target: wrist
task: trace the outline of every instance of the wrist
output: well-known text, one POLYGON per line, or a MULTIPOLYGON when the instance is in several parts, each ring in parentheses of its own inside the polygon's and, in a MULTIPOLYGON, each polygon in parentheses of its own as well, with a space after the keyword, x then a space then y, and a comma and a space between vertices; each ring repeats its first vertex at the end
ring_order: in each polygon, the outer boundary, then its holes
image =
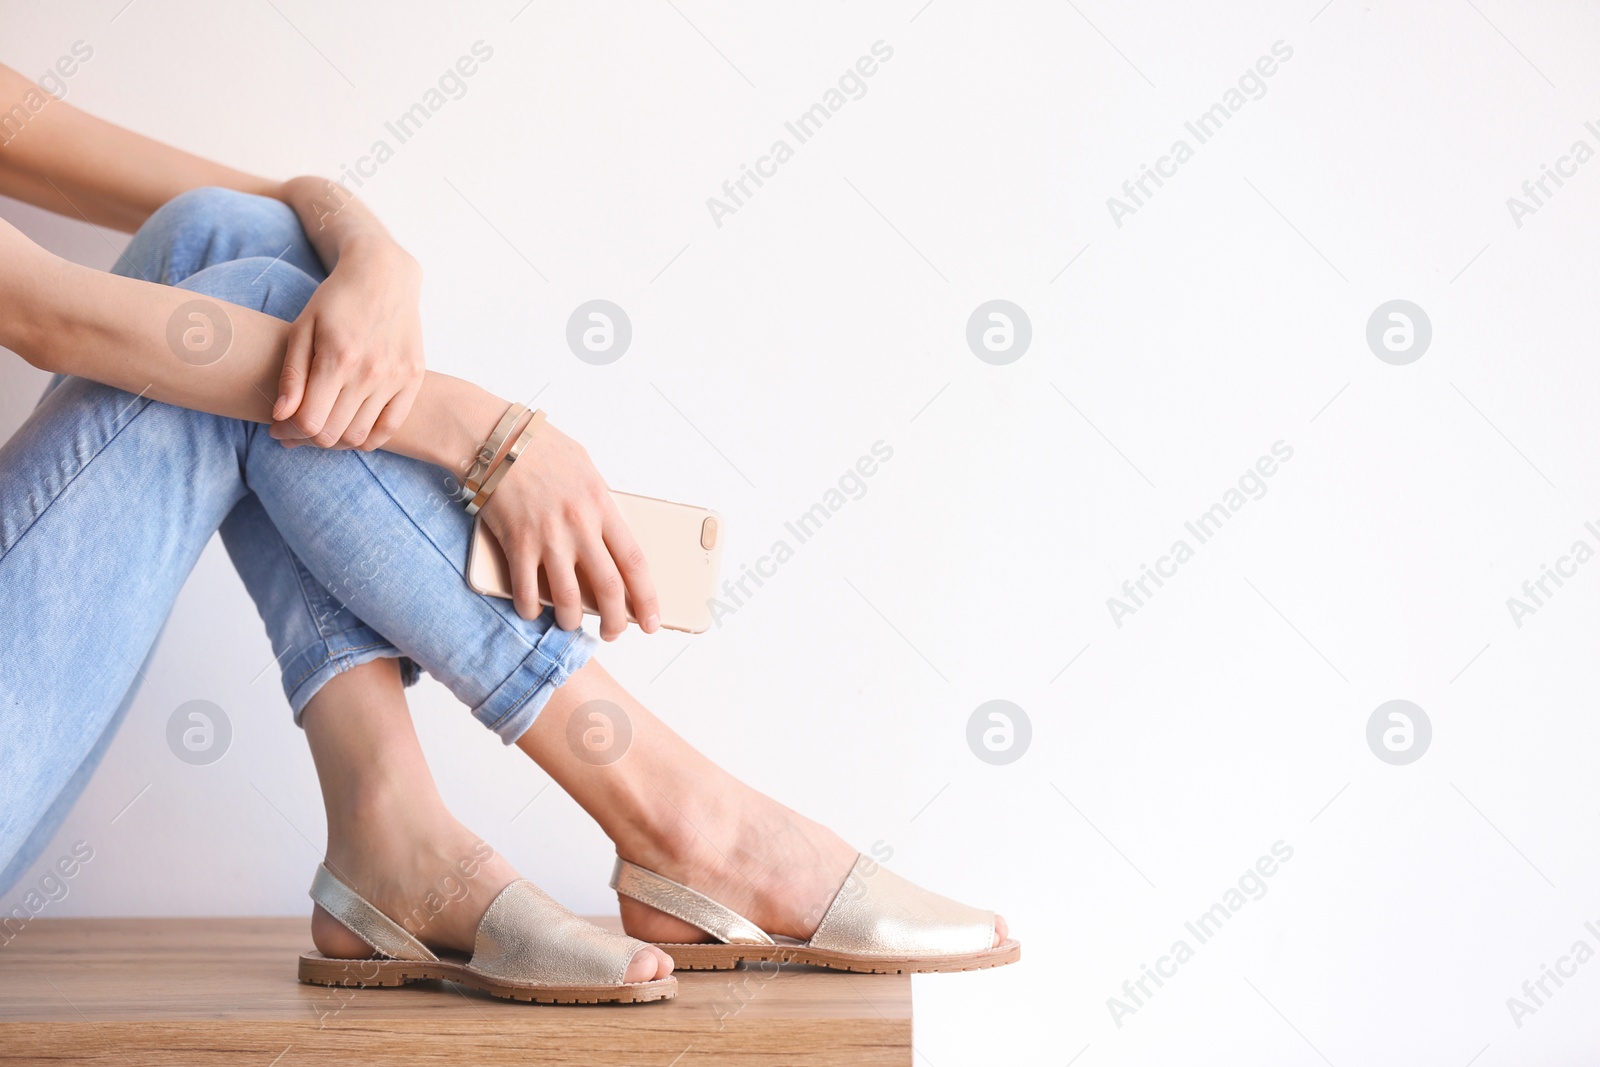
POLYGON ((458 480, 463 476, 480 446, 492 433, 508 402, 469 382, 434 372, 429 372, 405 425, 395 437, 404 438, 402 450, 407 454, 443 468, 458 480))
POLYGON ((364 276, 391 278, 399 277, 414 290, 420 291, 422 273, 420 264, 381 228, 362 228, 352 229, 338 235, 334 243, 335 259, 333 269, 343 266, 364 276))
POLYGON ((408 266, 416 262, 381 226, 349 226, 336 234, 335 244, 341 259, 349 258, 368 263, 381 262, 408 266))
POLYGON ((329 179, 317 176, 299 176, 280 183, 277 196, 295 211, 312 242, 330 269, 346 254, 378 255, 410 261, 410 257, 394 241, 377 217, 346 188, 329 179))

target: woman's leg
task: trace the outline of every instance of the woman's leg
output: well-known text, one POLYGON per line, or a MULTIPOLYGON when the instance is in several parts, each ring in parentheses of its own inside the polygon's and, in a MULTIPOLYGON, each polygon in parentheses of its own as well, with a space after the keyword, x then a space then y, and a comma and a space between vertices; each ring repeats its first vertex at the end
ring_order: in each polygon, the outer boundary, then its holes
MULTIPOLYGON (((419 745, 404 698, 399 671, 393 660, 380 660, 355 667, 327 681, 305 705, 302 719, 321 783, 328 821, 326 864, 366 898, 432 948, 472 952, 478 921, 498 893, 519 876, 509 863, 450 814, 439 795, 419 745)), ((319 952, 336 959, 365 959, 372 949, 318 906, 312 918, 312 939, 319 952)), ((670 975, 673 961, 662 951, 647 947, 637 953, 623 981, 642 982, 670 975)))
MULTIPOLYGON (((295 315, 326 275, 294 212, 279 201, 220 188, 200 188, 183 193, 158 209, 140 229, 114 267, 114 273, 167 285, 201 289, 220 299, 286 316, 295 315), (212 270, 225 264, 252 259, 259 267, 212 270)), ((333 593, 312 577, 283 541, 253 493, 244 496, 219 528, 222 541, 265 623, 287 698, 297 714, 318 687, 339 672, 378 658, 399 657, 400 652, 346 608, 333 593)), ((407 685, 416 680, 418 670, 408 659, 402 668, 407 685)))
MULTIPOLYGON (((241 501, 223 527, 224 540, 261 613, 281 663, 285 690, 297 715, 320 686, 340 671, 374 658, 407 654, 445 683, 509 744, 533 718, 551 690, 586 661, 594 642, 588 634, 555 630, 551 613, 531 622, 518 618, 508 601, 490 601, 471 592, 463 578, 471 520, 449 498, 450 481, 443 470, 395 455, 284 449, 258 426, 246 425, 248 485, 259 492, 241 501)), ((324 276, 294 213, 279 201, 218 189, 199 189, 183 194, 159 209, 132 240, 116 269, 293 320, 324 276)))
MULTIPOLYGON (((364 584, 389 557, 390 546, 341 564, 337 584, 319 582, 290 550, 252 493, 239 501, 221 527, 223 539, 259 610, 281 665, 285 691, 307 732, 324 794, 329 833, 326 861, 344 880, 431 947, 472 952, 479 919, 499 892, 519 876, 512 867, 450 814, 439 797, 413 729, 400 685, 417 672, 410 661, 394 661, 401 653, 344 606, 333 589, 364 584)), ((322 276, 296 217, 275 202, 221 190, 196 190, 165 205, 138 234, 117 267, 119 272, 192 289, 288 318, 298 313, 322 276)), ((318 906, 312 920, 313 942, 325 956, 363 959, 371 949, 318 906)), ((671 974, 671 958, 655 948, 641 948, 623 980, 639 983, 671 974)))
MULTIPOLYGON (((260 498, 242 501, 224 531, 230 549, 286 665, 283 683, 297 714, 327 680, 353 664, 405 650, 441 679, 508 743, 515 740, 599 821, 624 857, 708 891, 774 933, 809 937, 852 866, 857 854, 834 834, 740 783, 689 746, 588 659, 591 638, 554 629, 549 613, 530 626, 505 603, 462 593, 470 520, 449 500, 444 472, 394 455, 285 450, 263 434, 252 434, 246 478, 260 498), (566 721, 575 708, 597 698, 622 706, 634 727, 632 755, 620 764, 596 765, 580 759, 566 742, 566 721), (520 652, 525 653, 507 681, 489 685, 520 652), (554 693, 553 713, 534 718, 554 693), (306 599, 319 605, 308 625, 306 599)), ((631 934, 653 940, 691 940, 702 935, 682 922, 624 898, 624 916, 631 934)), ((359 736, 396 738, 383 722, 406 714, 398 691, 390 703, 365 702, 378 721, 345 712, 341 724, 359 736)), ((339 779, 358 791, 386 784, 369 763, 351 760, 339 779)), ((181 245, 248 251, 248 242, 224 236, 200 240, 192 232, 174 232, 181 245)), ((421 873, 415 865, 378 862, 376 843, 369 868, 413 884, 421 873)), ((296 248, 297 223, 285 209, 275 220, 285 247, 296 248)), ((233 224, 204 211, 189 230, 233 224)), ((168 257, 170 272, 199 264, 193 255, 168 257)), ((289 298, 272 313, 291 319, 300 307, 289 298)), ((352 866, 363 853, 359 846, 340 854, 352 866)), ((221 209, 238 194, 224 194, 211 208, 221 209)), ((370 833, 350 840, 382 840, 370 833)))
POLYGON ((43 848, 80 792, 125 710, 141 670, 181 586, 213 531, 246 490, 239 472, 245 432, 240 423, 152 403, 96 383, 73 379, 55 387, 15 435, 0 446, 0 770, 0 892, 11 884, 43 848))
MULTIPOLYGON (((531 621, 518 617, 510 601, 478 596, 464 580, 473 520, 450 497, 448 475, 441 469, 389 453, 286 448, 262 431, 250 435, 244 475, 285 544, 318 585, 472 708, 475 716, 509 744, 522 734, 554 691, 589 659, 597 640, 582 630, 559 630, 550 611, 531 621)), ((312 694, 304 687, 294 697, 299 709, 312 694)))
MULTIPOLYGON (((57 379, 28 422, 0 448, 0 712, 0 893, 9 887, 45 846, 87 783, 132 701, 138 679, 177 592, 214 529, 245 496, 239 462, 247 428, 241 423, 160 405, 87 381, 57 379)), ((300 279, 321 278, 321 268, 296 224, 291 231, 260 201, 212 189, 182 195, 154 215, 119 260, 117 272, 167 284, 183 282, 214 260, 255 254, 261 267, 293 267, 300 279), (231 236, 196 222, 228 210, 248 223, 231 236)), ((256 292, 212 290, 209 295, 259 307, 272 301, 280 272, 258 268, 252 275, 256 292)))
MULTIPOLYGON (((311 575, 444 682, 508 743, 522 737, 552 693, 587 661, 593 639, 553 628, 549 613, 532 623, 518 618, 508 604, 476 596, 462 579, 470 521, 448 500, 443 472, 393 455, 283 449, 260 429, 129 398, 135 417, 154 408, 170 419, 222 424, 229 435, 222 474, 242 456, 249 481, 288 546, 311 575)), ((528 750, 581 799, 628 856, 646 863, 658 849, 657 869, 691 878, 696 868, 712 872, 700 885, 717 892, 721 881, 748 883, 751 915, 768 915, 775 932, 805 931, 801 917, 817 909, 811 889, 771 890, 751 876, 758 866, 810 861, 819 884, 839 850, 837 839, 741 785, 688 748, 595 668, 563 705, 569 714, 589 690, 626 707, 638 725, 640 758, 609 779, 593 779, 564 761, 548 727, 528 740, 528 750), (764 825, 794 843, 763 851, 738 844, 764 825), (743 798, 745 810, 736 824, 712 824, 718 805, 743 798), (687 830, 719 859, 697 858, 687 830), (684 767, 700 770, 698 781, 685 781, 684 767), (682 814, 675 822, 664 818, 666 807, 682 814)), ((102 735, 114 708, 89 719, 68 742, 45 730, 43 740, 19 730, 20 745, 7 736, 6 757, 10 762, 67 764, 47 776, 56 787, 29 791, 48 795, 0 810, 23 815, 0 827, 0 849, 6 848, 6 825, 32 831, 40 813, 55 810, 61 791, 102 735)), ((315 281, 287 263, 244 260, 207 269, 189 279, 184 287, 214 295, 267 278, 261 309, 288 319, 297 315, 315 281)), ((180 443, 173 465, 137 468, 146 496, 116 513, 120 528, 126 513, 149 509, 151 472, 182 483, 195 460, 180 443)), ((204 537, 200 537, 165 598, 149 598, 158 626, 204 537)), ((25 582, 20 605, 46 603, 49 583, 25 582)), ((152 555, 182 538, 155 537, 140 545, 152 555)), ((0 614, 0 632, 19 632, 26 623, 0 614)), ((9 503, 29 494, 26 482, 12 495, 0 481, 0 498, 9 503)), ((210 493, 231 507, 243 491, 230 482, 227 494, 210 493)), ((57 530, 69 544, 76 529, 70 520, 57 530)), ((5 718, 8 732, 24 718, 15 710, 5 718)), ((49 725, 70 717, 57 711, 43 719, 49 725)), ((27 659, 6 657, 17 675, 27 659)), ((50 606, 72 605, 72 598, 57 597, 50 606)), ((18 786, 38 783, 18 775, 18 786)))
MULTIPOLYGON (((9 887, 48 842, 101 756, 179 589, 212 533, 248 491, 241 474, 254 447, 271 458, 256 465, 274 471, 280 512, 315 509, 298 527, 300 555, 315 555, 322 590, 363 592, 388 603, 420 660, 494 726, 530 721, 551 691, 586 659, 593 639, 555 630, 550 617, 530 623, 472 593, 460 577, 467 547, 463 525, 454 561, 418 529, 421 508, 442 508, 442 472, 418 463, 384 464, 382 483, 358 454, 283 449, 261 427, 165 405, 80 379, 57 383, 24 425, 0 449, 0 893, 9 887), (302 474, 317 486, 297 501, 295 482, 302 474), (399 507, 400 499, 417 504, 416 514, 399 507), (359 511, 341 504, 360 499, 359 511)), ((182 288, 293 319, 317 282, 285 258, 259 257, 219 264, 186 278, 182 288)), ((293 694, 297 710, 333 672, 323 669, 293 694)), ((332 643, 312 657, 334 659, 351 650, 332 643)))

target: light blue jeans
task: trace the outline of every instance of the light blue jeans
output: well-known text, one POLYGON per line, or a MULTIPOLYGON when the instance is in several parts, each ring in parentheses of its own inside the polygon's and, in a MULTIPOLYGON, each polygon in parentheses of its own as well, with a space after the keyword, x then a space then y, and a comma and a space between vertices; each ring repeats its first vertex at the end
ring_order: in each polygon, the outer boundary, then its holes
MULTIPOLYGON (((180 588, 215 530, 222 538, 264 620, 295 718, 321 686, 339 672, 378 657, 402 657, 409 682, 421 667, 443 683, 509 745, 526 730, 554 691, 593 654, 593 636, 557 628, 549 611, 533 622, 517 617, 509 601, 480 597, 463 580, 472 520, 449 498, 450 476, 440 468, 388 453, 283 448, 260 425, 172 407, 79 378, 55 380, 32 416, 0 450, 0 894, 8 889, 48 843, 110 743, 180 588)), ((115 270, 293 320, 325 275, 293 212, 276 201, 214 188, 183 194, 157 211, 135 236, 115 270)))

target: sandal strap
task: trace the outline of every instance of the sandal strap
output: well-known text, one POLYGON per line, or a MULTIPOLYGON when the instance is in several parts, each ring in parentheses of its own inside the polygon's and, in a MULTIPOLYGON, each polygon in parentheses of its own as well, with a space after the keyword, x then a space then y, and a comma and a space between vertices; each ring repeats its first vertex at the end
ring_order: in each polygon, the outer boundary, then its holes
POLYGON ((990 948, 993 942, 995 914, 972 908, 919 887, 861 854, 808 943, 810 947, 870 956, 933 956, 966 954, 990 948))
POLYGON ((439 959, 416 938, 350 887, 324 864, 320 864, 309 892, 311 899, 375 951, 391 959, 434 962, 439 959))
POLYGON ((774 946, 776 942, 755 924, 738 913, 695 890, 618 857, 610 881, 611 887, 621 894, 686 922, 726 944, 774 946))
POLYGON ((576 915, 531 882, 523 878, 508 885, 489 906, 478 925, 470 970, 508 981, 544 985, 623 985, 628 967, 644 942, 600 928, 576 915))

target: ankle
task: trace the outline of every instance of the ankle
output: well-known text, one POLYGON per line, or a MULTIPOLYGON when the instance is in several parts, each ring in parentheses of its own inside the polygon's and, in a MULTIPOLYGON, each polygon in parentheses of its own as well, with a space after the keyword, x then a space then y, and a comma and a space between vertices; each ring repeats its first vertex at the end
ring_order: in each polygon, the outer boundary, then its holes
POLYGON ((433 837, 457 825, 439 794, 429 789, 405 789, 396 783, 375 779, 348 787, 328 803, 328 851, 381 851, 388 846, 404 846, 411 842, 433 837))
POLYGON ((681 781, 674 776, 663 782, 646 787, 649 794, 618 808, 602 825, 621 856, 647 867, 703 866, 720 855, 730 860, 743 851, 743 832, 749 825, 739 814, 750 809, 743 794, 751 791, 734 781, 718 782, 713 778, 696 782, 681 781))
MULTIPOLYGON (((654 830, 655 839, 618 840, 618 853, 625 859, 707 894, 774 935, 810 938, 848 873, 856 854, 837 835, 747 787, 716 802, 699 804, 701 821, 686 808, 672 809, 676 818, 654 830)), ((698 933, 688 925, 627 898, 621 900, 624 928, 632 935, 655 940, 700 940, 698 933)))

